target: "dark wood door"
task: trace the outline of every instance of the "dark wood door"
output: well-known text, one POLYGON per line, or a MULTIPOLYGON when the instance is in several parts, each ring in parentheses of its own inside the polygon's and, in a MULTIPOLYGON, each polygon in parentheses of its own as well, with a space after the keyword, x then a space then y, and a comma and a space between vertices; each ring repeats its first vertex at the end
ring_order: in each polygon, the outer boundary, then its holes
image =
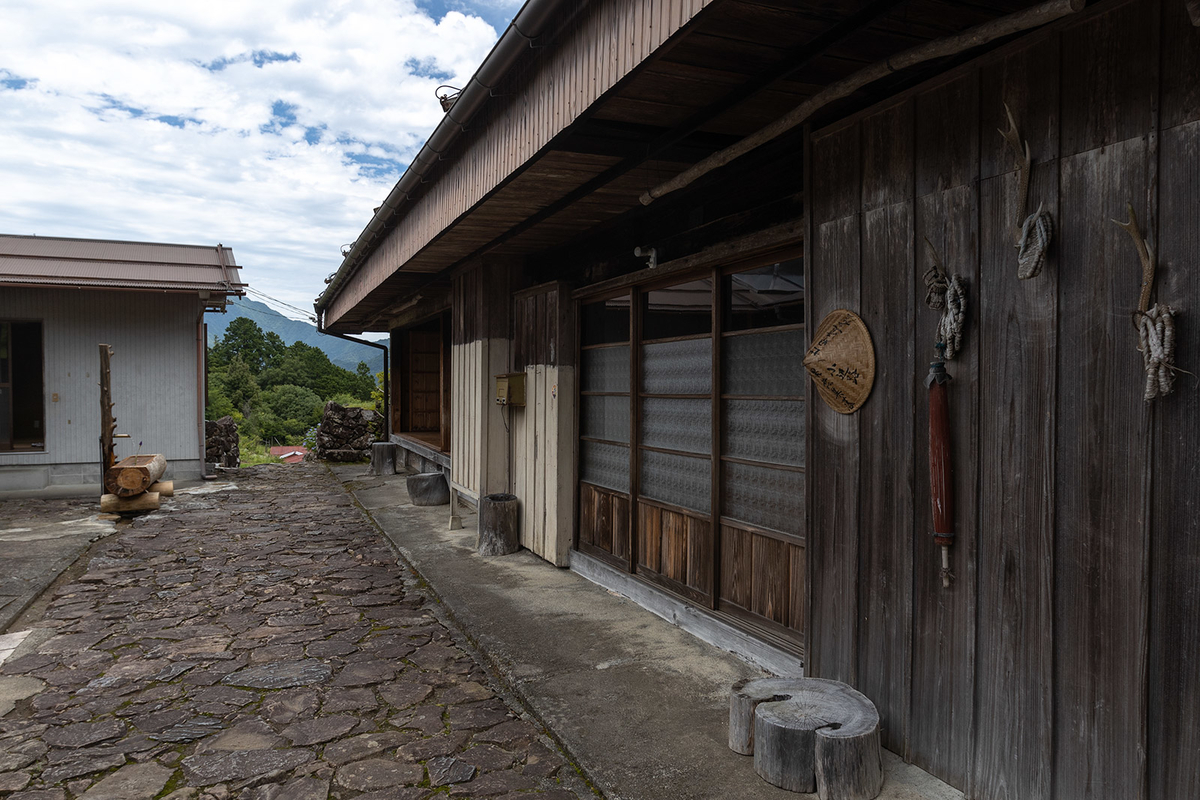
POLYGON ((441 355, 442 338, 439 330, 409 332, 408 389, 411 426, 410 430, 419 432, 438 431, 440 427, 441 407, 441 355))

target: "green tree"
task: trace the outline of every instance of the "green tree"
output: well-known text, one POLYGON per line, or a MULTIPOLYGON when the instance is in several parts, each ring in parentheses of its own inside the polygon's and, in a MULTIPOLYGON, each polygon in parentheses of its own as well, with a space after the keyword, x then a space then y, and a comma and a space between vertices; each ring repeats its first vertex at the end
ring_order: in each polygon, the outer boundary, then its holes
POLYGON ((234 355, 230 361, 223 380, 223 386, 225 395, 236 409, 240 410, 243 415, 248 417, 258 404, 260 396, 260 388, 249 366, 240 355, 234 355))
POLYGON ((264 341, 264 350, 263 354, 264 368, 276 367, 282 362, 287 353, 287 346, 279 335, 275 331, 270 331, 265 334, 264 341))
POLYGON ((262 406, 283 421, 296 423, 297 433, 301 433, 306 429, 320 421, 324 403, 315 393, 308 389, 290 384, 284 384, 262 391, 262 406))
MULTIPOLYGON (((238 317, 230 322, 222 339, 212 349, 213 362, 218 366, 230 365, 235 357, 240 357, 255 376, 262 371, 271 352, 267 338, 257 323, 245 317, 238 317)), ((282 346, 282 340, 276 335, 275 340, 282 346)))
POLYGON ((225 392, 223 380, 224 372, 210 372, 208 379, 207 404, 205 414, 207 420, 216 420, 226 416, 232 416, 236 409, 225 392))

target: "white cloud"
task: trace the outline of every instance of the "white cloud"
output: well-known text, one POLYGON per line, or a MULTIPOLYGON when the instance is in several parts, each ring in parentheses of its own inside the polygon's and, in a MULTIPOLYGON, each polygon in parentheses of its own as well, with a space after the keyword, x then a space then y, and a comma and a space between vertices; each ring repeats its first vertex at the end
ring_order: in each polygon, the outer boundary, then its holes
POLYGON ((339 246, 354 240, 442 115, 433 90, 441 82, 462 87, 494 43, 497 33, 478 13, 495 20, 499 0, 482 0, 470 7, 438 5, 436 18, 410 0, 278 0, 274 3, 149 1, 64 3, 45 0, 6 0, 0 11, 6 42, 0 61, 0 233, 229 244, 254 288, 306 309, 340 261, 339 246))

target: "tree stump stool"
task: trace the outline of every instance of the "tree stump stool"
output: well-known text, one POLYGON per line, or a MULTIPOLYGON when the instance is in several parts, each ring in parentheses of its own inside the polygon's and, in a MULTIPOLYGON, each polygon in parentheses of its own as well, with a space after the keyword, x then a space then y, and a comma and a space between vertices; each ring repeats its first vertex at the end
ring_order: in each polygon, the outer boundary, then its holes
POLYGON ((406 476, 406 487, 411 501, 414 506, 436 506, 450 504, 450 493, 448 483, 444 474, 440 472, 432 472, 430 473, 419 473, 406 476))
POLYGON ((519 538, 518 517, 519 509, 517 496, 505 493, 497 493, 484 496, 480 503, 478 527, 477 550, 481 556, 507 555, 516 552, 520 549, 519 538))
POLYGON ((795 792, 816 792, 822 800, 871 800, 879 795, 883 782, 878 713, 870 699, 841 682, 811 678, 768 678, 735 682, 731 692, 729 745, 736 753, 753 754, 755 771, 770 784, 795 792))
POLYGON ((376 475, 391 475, 395 473, 395 444, 388 442, 376 442, 371 444, 371 474, 376 475))

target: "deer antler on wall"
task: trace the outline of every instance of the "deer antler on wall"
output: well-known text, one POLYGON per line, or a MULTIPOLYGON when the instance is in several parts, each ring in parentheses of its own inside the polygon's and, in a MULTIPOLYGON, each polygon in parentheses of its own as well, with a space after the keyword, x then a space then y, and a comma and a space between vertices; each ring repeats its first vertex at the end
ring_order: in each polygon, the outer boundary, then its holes
MULTIPOLYGON (((1025 218, 1021 225, 1013 228, 1018 252, 1018 277, 1023 280, 1031 279, 1040 274, 1053 233, 1053 219, 1040 203, 1037 211, 1025 218)), ((1004 103, 1009 125, 1008 130, 999 130, 1000 134, 1009 144, 1016 158, 1019 171, 1019 185, 1017 195, 1016 219, 1024 217, 1028 202, 1028 193, 1032 161, 1028 142, 1022 140, 1010 108, 1004 103)))
POLYGON ((1124 223, 1117 220, 1112 221, 1128 233, 1134 242, 1142 268, 1142 281, 1138 308, 1133 320, 1139 336, 1139 350, 1142 354, 1146 375, 1144 398, 1147 402, 1172 392, 1174 380, 1174 311, 1165 304, 1149 305, 1152 291, 1156 267, 1153 253, 1140 230, 1133 207, 1127 203, 1129 221, 1124 223))

